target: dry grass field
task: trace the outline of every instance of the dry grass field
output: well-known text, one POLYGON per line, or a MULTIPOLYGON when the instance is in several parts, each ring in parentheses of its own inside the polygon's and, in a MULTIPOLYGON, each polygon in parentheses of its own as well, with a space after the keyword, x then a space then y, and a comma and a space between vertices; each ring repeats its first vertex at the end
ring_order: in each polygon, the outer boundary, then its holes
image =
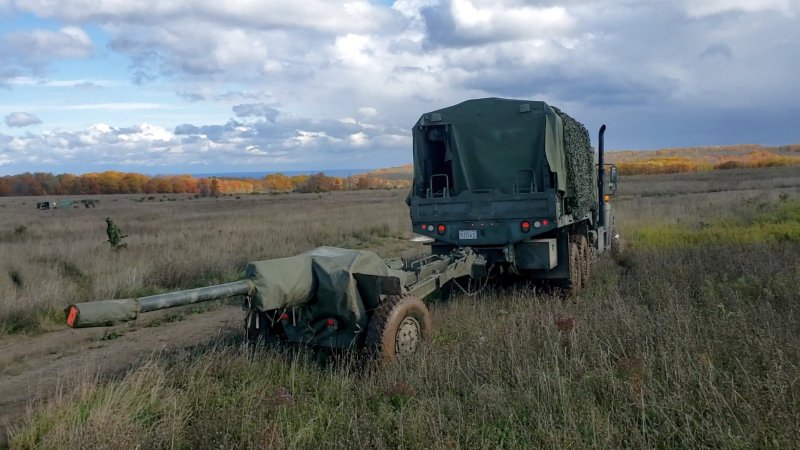
MULTIPOLYGON (((621 178, 619 195, 613 200, 626 249, 617 260, 601 259, 589 288, 570 301, 522 285, 490 289, 478 296, 431 302, 435 333, 420 355, 393 365, 364 364, 352 353, 321 363, 305 349, 245 349, 236 330, 213 328, 193 345, 132 360, 127 370, 66 382, 54 396, 35 402, 11 428, 8 443, 11 448, 620 448, 795 448, 800 416, 800 167, 773 168, 621 178)), ((204 285, 238 278, 246 261, 294 254, 321 245, 369 248, 384 256, 421 251, 410 238, 404 191, 371 191, 315 195, 248 196, 207 199, 145 200, 130 196, 103 197, 97 210, 35 211, 33 198, 0 199, 0 331, 0 345, 19 339, 42 339, 61 331, 61 309, 71 301, 127 296, 204 285), (104 217, 111 216, 129 236, 129 248, 114 253, 104 242, 104 217)), ((217 313, 213 311, 136 332, 157 335, 217 313)), ((0 386, 10 377, 0 369, 0 386)))
POLYGON ((401 206, 406 193, 399 191, 369 191, 326 194, 249 195, 202 198, 180 194, 147 196, 135 195, 99 196, 100 207, 42 211, 35 210, 36 197, 0 198, 0 334, 43 331, 62 325, 64 305, 72 302, 150 294, 175 289, 196 287, 240 279, 247 261, 289 256, 323 245, 374 249, 383 254, 390 255, 409 247, 408 213, 401 206), (105 217, 112 217, 127 237, 128 249, 113 252, 107 242, 105 217))

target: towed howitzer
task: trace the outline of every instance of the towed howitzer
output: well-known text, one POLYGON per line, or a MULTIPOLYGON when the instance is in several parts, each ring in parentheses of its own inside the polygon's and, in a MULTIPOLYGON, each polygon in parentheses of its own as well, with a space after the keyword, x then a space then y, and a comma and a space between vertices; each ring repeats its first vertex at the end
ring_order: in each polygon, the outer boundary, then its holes
POLYGON ((432 328, 430 314, 423 301, 451 280, 468 276, 477 278, 485 275, 485 261, 466 247, 445 256, 436 255, 409 262, 396 258, 385 261, 370 251, 321 247, 294 257, 253 262, 247 265, 245 280, 212 286, 135 298, 95 301, 71 305, 66 309, 67 323, 72 328, 107 326, 136 319, 141 313, 240 296, 244 297, 243 307, 246 311, 246 336, 249 341, 286 341, 314 346, 344 349, 365 347, 388 359, 417 351, 421 340, 428 338, 432 328))

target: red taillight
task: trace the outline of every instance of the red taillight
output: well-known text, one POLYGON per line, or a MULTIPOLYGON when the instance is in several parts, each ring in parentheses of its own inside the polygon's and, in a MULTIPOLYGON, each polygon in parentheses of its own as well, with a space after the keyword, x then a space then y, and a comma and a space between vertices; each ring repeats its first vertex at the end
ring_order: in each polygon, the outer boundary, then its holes
POLYGON ((544 219, 542 222, 543 225, 546 226, 550 223, 549 222, 547 219, 544 219))
POLYGON ((427 230, 427 228, 426 224, 422 224, 421 227, 422 230, 425 231, 427 230))
POLYGON ((437 231, 439 235, 444 234, 446 230, 446 226, 443 224, 439 224, 437 227, 437 231))
POLYGON ((288 320, 289 316, 288 313, 285 312, 281 314, 280 319, 281 321, 285 321, 288 320))
POLYGON ((333 318, 329 318, 326 323, 329 328, 336 328, 336 322, 333 318))
POLYGON ((526 220, 521 222, 521 230, 526 233, 530 231, 531 225, 529 221, 526 220))

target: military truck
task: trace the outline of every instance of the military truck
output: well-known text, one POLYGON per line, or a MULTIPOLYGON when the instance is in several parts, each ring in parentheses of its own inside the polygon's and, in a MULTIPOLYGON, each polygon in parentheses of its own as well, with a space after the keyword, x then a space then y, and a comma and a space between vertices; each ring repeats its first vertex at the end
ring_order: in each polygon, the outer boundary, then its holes
POLYGON ((56 201, 42 201, 36 203, 36 208, 40 210, 46 210, 57 209, 58 207, 58 202, 56 201))
POLYGON ((588 282, 594 256, 608 251, 615 242, 614 218, 609 198, 617 189, 617 168, 603 163, 605 125, 600 128, 596 163, 587 128, 565 113, 541 101, 487 98, 472 100, 424 114, 413 128, 414 180, 408 199, 412 224, 415 232, 433 239, 432 254, 444 255, 457 248, 468 247, 485 258, 490 270, 552 280, 576 293, 588 282), (606 173, 610 182, 605 186, 606 173))

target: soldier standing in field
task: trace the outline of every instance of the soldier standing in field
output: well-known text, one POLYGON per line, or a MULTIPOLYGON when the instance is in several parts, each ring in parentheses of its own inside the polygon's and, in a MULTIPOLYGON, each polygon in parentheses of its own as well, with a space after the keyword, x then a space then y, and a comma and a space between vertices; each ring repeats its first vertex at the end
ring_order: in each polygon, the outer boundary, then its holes
POLYGON ((127 248, 127 243, 122 243, 123 238, 127 237, 127 235, 122 235, 120 230, 118 226, 114 223, 110 217, 106 217, 108 241, 114 251, 120 248, 127 248))

